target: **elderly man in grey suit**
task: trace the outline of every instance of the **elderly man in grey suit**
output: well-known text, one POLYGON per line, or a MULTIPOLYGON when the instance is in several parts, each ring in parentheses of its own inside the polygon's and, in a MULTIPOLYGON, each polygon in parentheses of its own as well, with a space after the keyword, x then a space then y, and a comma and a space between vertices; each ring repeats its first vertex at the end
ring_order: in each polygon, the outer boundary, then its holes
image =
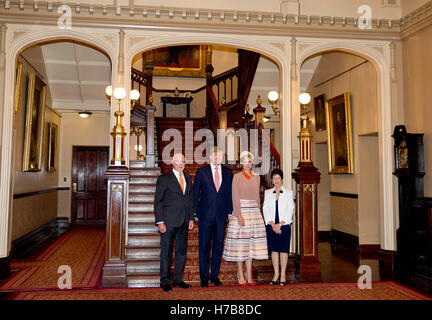
POLYGON ((187 244, 188 230, 194 229, 194 217, 192 179, 188 174, 183 172, 185 167, 185 162, 183 154, 175 154, 172 160, 173 170, 166 174, 158 177, 156 188, 154 206, 155 210, 156 222, 161 238, 160 273, 161 288, 167 292, 172 291, 172 287, 178 287, 186 289, 192 287, 183 281, 183 276, 187 253, 187 244), (169 276, 170 269, 172 262, 173 247, 175 243, 175 262, 172 286, 169 276))

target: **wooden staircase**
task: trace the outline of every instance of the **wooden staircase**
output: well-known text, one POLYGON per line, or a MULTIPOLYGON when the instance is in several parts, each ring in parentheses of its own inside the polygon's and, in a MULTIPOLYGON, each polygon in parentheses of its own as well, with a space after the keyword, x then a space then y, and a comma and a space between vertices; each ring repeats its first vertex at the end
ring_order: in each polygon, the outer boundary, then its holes
POLYGON ((160 168, 146 168, 146 163, 143 161, 130 161, 129 201, 128 214, 128 239, 126 249, 127 279, 129 287, 158 287, 160 284, 159 269, 160 271, 160 236, 155 224, 154 203, 154 197, 157 179, 160 174, 160 168))

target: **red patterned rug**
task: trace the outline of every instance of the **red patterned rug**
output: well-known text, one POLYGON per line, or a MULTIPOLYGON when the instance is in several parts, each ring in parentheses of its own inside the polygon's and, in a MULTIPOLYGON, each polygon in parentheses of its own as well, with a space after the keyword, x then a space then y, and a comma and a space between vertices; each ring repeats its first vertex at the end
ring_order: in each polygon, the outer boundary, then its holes
POLYGON ((11 265, 12 270, 19 269, 0 284, 0 291, 40 290, 53 289, 58 289, 57 280, 65 273, 58 273, 59 266, 66 265, 70 267, 72 272, 72 288, 99 288, 105 256, 105 228, 99 227, 76 227, 63 235, 52 244, 34 259, 30 260, 12 260, 11 265))
POLYGON ((355 283, 325 283, 289 284, 284 287, 265 284, 249 287, 243 287, 236 285, 228 285, 221 287, 211 287, 204 289, 197 286, 187 289, 174 288, 172 292, 164 292, 159 288, 99 289, 77 290, 49 291, 18 292, 12 295, 11 299, 18 300, 432 300, 429 296, 394 282, 375 282, 371 289, 360 290, 355 283))

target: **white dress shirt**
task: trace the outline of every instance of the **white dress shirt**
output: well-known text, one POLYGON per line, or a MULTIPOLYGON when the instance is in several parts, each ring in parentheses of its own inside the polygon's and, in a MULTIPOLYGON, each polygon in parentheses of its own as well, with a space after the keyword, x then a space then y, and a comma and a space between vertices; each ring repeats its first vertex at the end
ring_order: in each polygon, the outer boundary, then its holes
MULTIPOLYGON (((222 168, 220 164, 216 167, 218 168, 219 180, 219 189, 222 183, 222 168)), ((212 163, 210 163, 212 174, 213 179, 213 183, 215 183, 215 170, 216 166, 212 163)))
MULTIPOLYGON (((279 222, 283 221, 287 224, 291 224, 295 208, 295 204, 293 198, 293 191, 285 188, 281 186, 281 192, 279 193, 278 204, 279 222)), ((276 197, 275 188, 265 190, 263 208, 263 213, 265 224, 269 224, 271 221, 275 222, 276 204, 276 197)))
MULTIPOLYGON (((182 172, 182 178, 184 187, 183 192, 184 195, 185 193, 187 184, 184 174, 184 172, 182 172)), ((181 173, 174 169, 172 170, 177 179, 180 185, 180 181, 179 174, 181 173)))

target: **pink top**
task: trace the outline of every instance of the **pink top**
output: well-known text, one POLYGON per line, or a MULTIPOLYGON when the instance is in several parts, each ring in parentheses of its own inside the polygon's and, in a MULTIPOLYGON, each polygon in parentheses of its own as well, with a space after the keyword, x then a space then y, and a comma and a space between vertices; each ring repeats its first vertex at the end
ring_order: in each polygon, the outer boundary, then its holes
POLYGON ((240 204, 240 200, 256 200, 259 208, 260 204, 260 176, 254 173, 248 180, 245 175, 241 172, 234 175, 232 185, 232 190, 233 212, 234 216, 241 216, 240 204))

